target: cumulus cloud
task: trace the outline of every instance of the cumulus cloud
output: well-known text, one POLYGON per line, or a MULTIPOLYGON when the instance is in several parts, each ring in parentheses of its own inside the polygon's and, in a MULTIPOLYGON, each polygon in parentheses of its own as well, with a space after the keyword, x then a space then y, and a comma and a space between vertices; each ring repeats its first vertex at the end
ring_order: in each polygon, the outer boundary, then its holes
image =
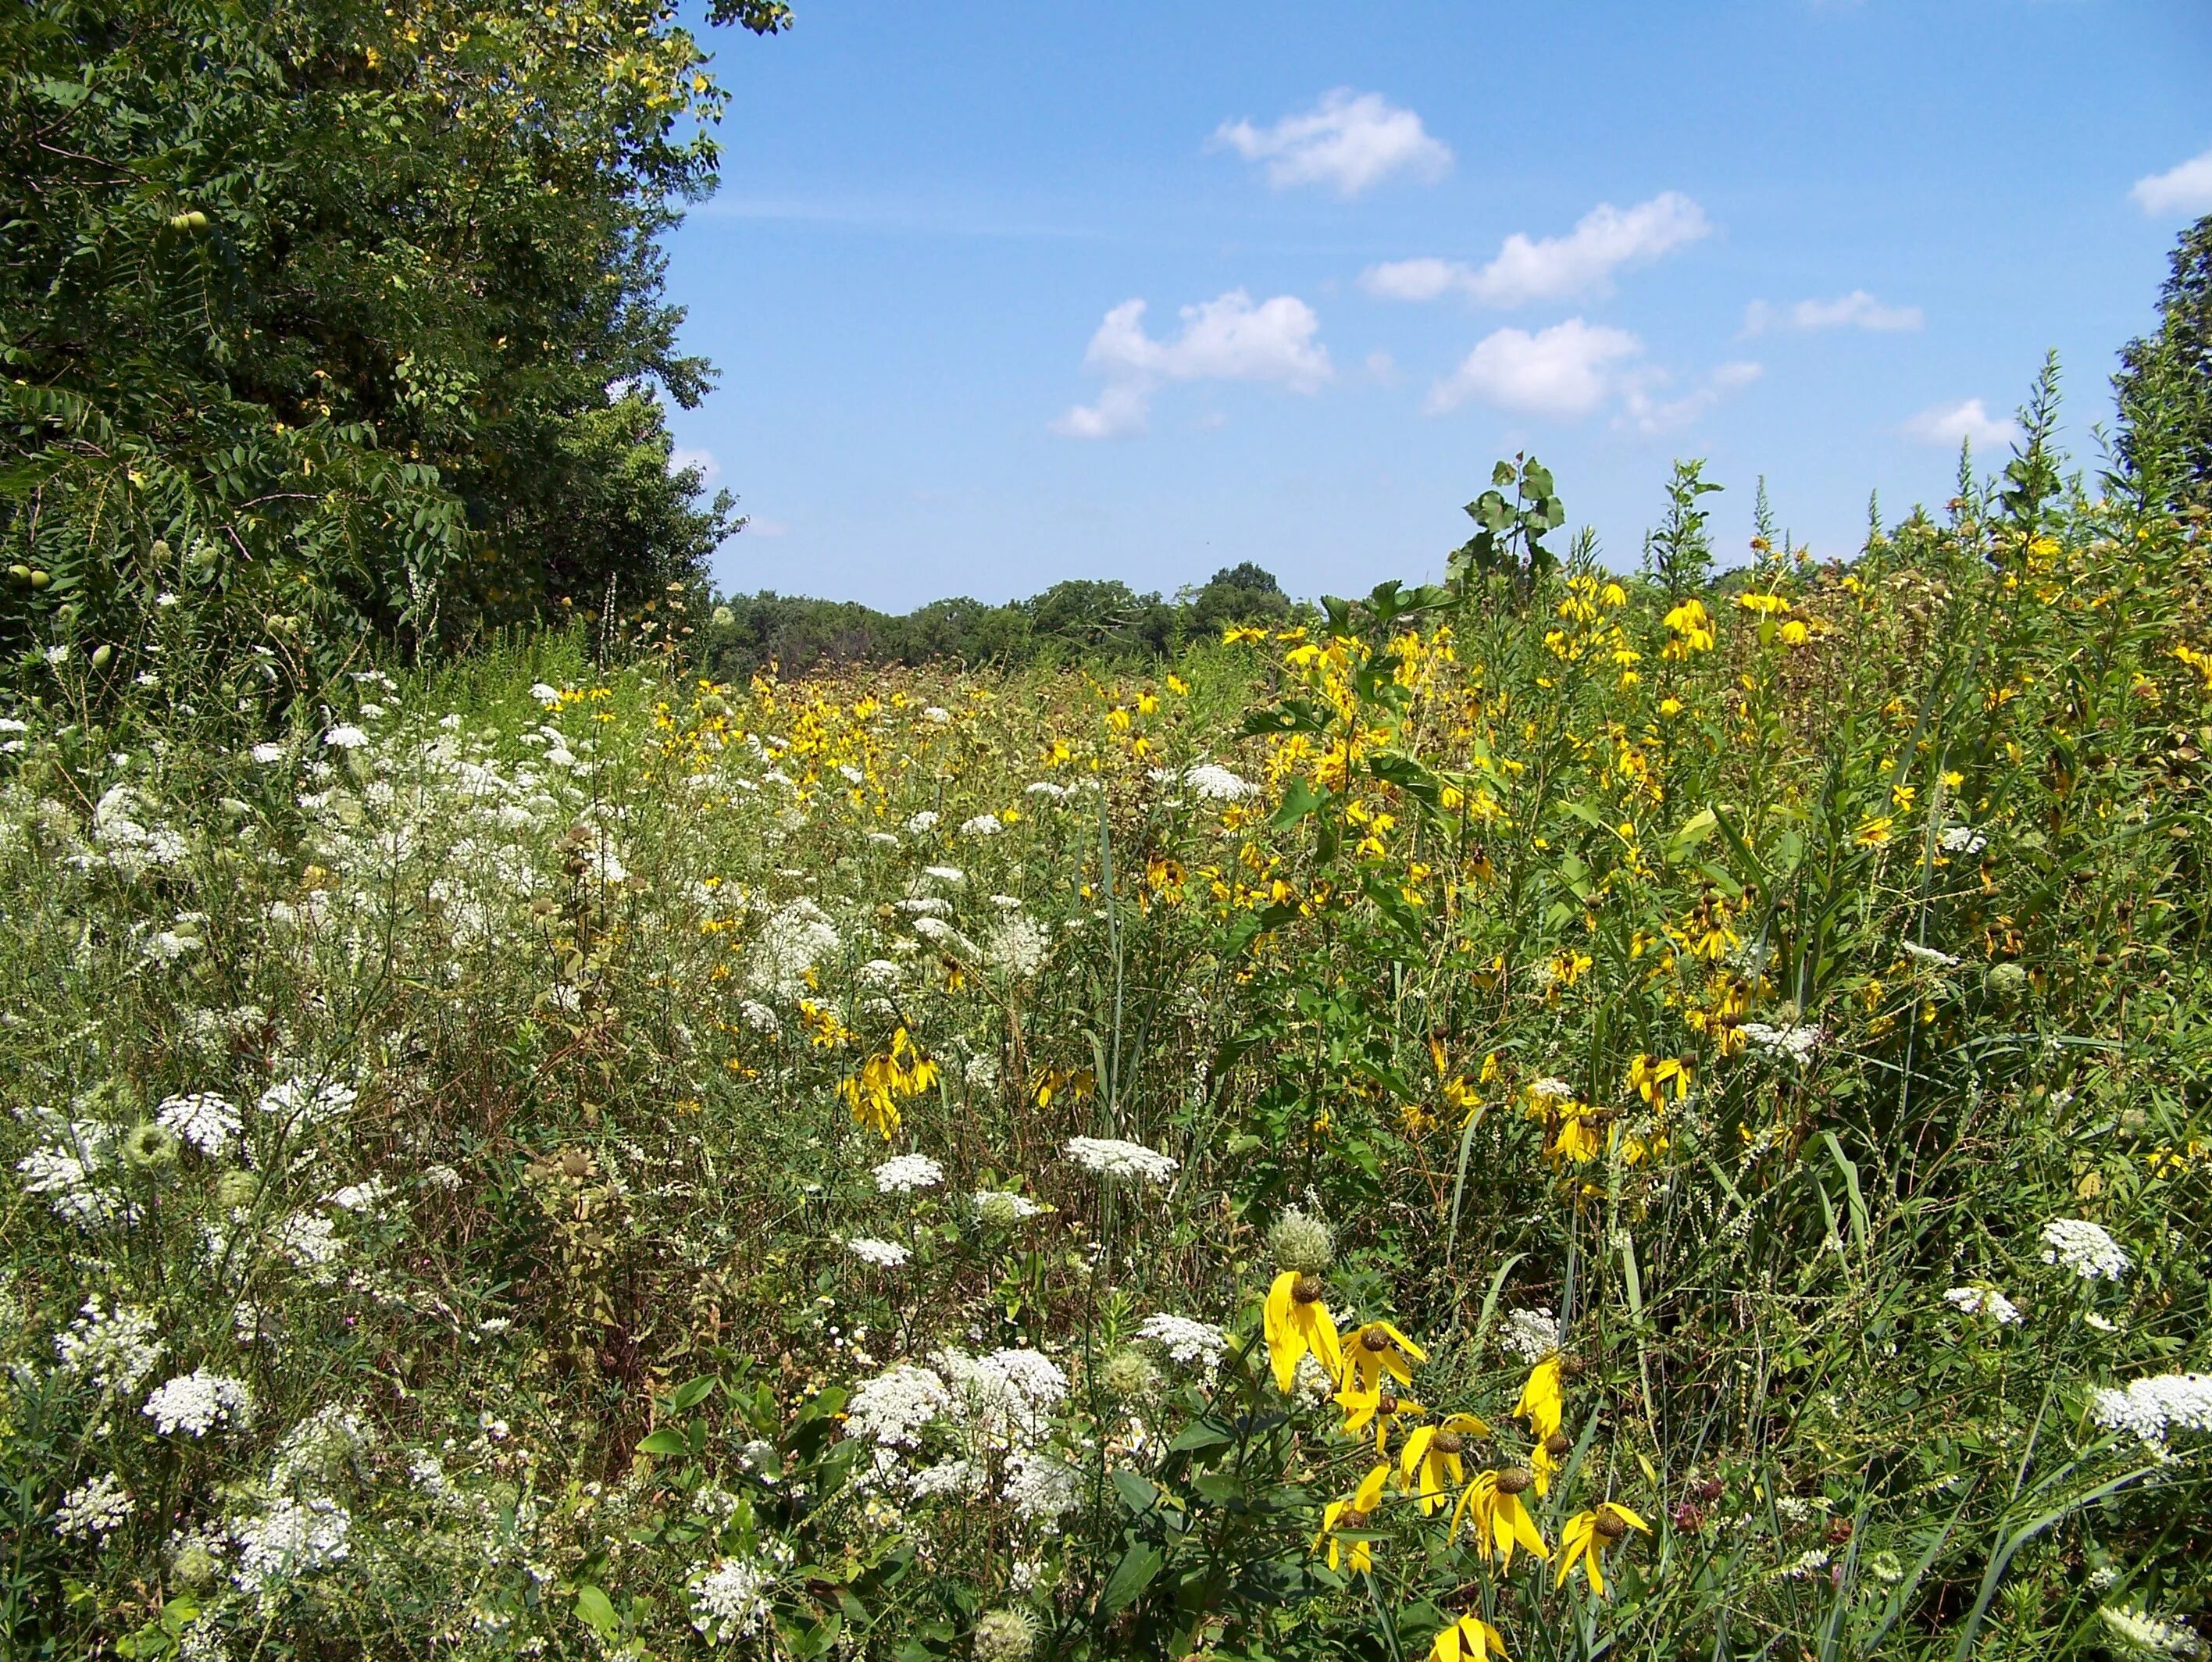
POLYGON ((675 473, 695 468, 701 474, 702 483, 709 483, 720 475, 721 470, 718 460, 710 450, 678 446, 672 450, 668 464, 671 472, 675 473))
POLYGON ((2136 182, 2130 194, 2146 214, 2155 216, 2173 215, 2195 215, 2212 211, 2212 149, 2161 173, 2148 176, 2136 182))
POLYGON ((1742 333, 1748 337, 1777 329, 1807 331, 1847 328, 1881 332, 1919 330, 1925 321, 1920 307, 1909 306, 1887 306, 1865 289, 1856 289, 1834 300, 1804 300, 1786 306, 1775 306, 1764 300, 1754 300, 1747 309, 1742 333))
POLYGON ((1395 173, 1434 179, 1449 169, 1453 155, 1448 147, 1427 133, 1418 113, 1392 105, 1378 93, 1357 94, 1342 88, 1326 93, 1315 108, 1260 129, 1247 119, 1223 123, 1213 136, 1214 144, 1233 149, 1247 161, 1265 162, 1268 181, 1278 188, 1317 184, 1329 186, 1348 199, 1395 173))
POLYGON ((1534 300, 1557 299, 1605 291, 1617 270, 1645 264, 1711 234, 1711 225, 1698 203, 1671 190, 1624 211, 1602 203, 1584 215, 1566 236, 1533 240, 1522 232, 1507 236, 1495 258, 1480 269, 1431 257, 1377 264, 1362 274, 1361 285, 1378 298, 1426 301, 1455 290, 1482 304, 1508 308, 1534 300))
POLYGON ((1506 410, 1559 417, 1581 416, 1595 409, 1617 389, 1619 367, 1641 355, 1643 344, 1631 333, 1575 318, 1534 333, 1510 328, 1499 329, 1480 341, 1450 375, 1434 384, 1426 404, 1431 413, 1448 412, 1470 398, 1506 410))
POLYGON ((1173 339, 1155 339, 1143 327, 1147 302, 1133 298, 1109 310, 1096 331, 1085 356, 1085 367, 1103 378, 1106 384, 1096 404, 1074 406, 1051 424, 1054 431, 1075 438, 1102 439, 1130 436, 1146 431, 1152 391, 1163 382, 1212 379, 1269 382, 1298 392, 1314 392, 1334 372, 1326 349, 1317 342, 1318 317, 1301 299, 1284 294, 1257 304, 1240 288, 1205 303, 1181 308, 1182 332, 1173 339))
POLYGON ((1907 434, 1925 442, 1954 447, 1963 440, 1984 448, 2012 444, 2022 435, 2017 423, 2010 419, 1991 417, 1978 397, 1951 405, 1936 406, 1916 416, 1905 424, 1907 434))
POLYGON ((1761 379, 1764 367, 1754 361, 1739 361, 1721 364, 1680 398, 1665 399, 1656 396, 1657 379, 1624 385, 1622 423, 1649 437, 1676 432, 1688 426, 1707 409, 1761 379))

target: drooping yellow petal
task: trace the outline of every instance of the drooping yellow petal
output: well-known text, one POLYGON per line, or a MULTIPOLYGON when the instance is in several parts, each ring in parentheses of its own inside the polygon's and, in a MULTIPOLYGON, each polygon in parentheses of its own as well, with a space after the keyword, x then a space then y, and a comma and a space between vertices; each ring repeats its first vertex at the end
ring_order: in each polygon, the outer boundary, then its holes
POLYGON ((1302 1322, 1307 1345, 1321 1362, 1333 1383, 1343 1377, 1344 1365, 1340 1339, 1325 1302, 1318 1300, 1309 1304, 1294 1306, 1294 1311, 1302 1322))
POLYGON ((1296 1271, 1282 1271, 1271 1285, 1264 1307, 1264 1334, 1279 1388, 1287 1395, 1295 1382, 1297 1360, 1304 1347, 1297 1343, 1292 1325, 1292 1313, 1296 1307, 1292 1293, 1297 1279, 1296 1271))
POLYGON ((1615 1501, 1605 1503, 1609 1509, 1628 1525, 1649 1535, 1653 1532, 1651 1526, 1624 1503, 1615 1501))
POLYGON ((1562 1369, 1560 1359, 1555 1355, 1537 1364, 1532 1371, 1512 1410, 1514 1415, 1528 1418, 1533 1439, 1540 1443, 1560 1429, 1565 1408, 1561 1386, 1562 1369))
POLYGON ((1386 1462, 1374 1466, 1362 1481, 1355 1493, 1352 1501, 1355 1509, 1370 1513, 1380 1505, 1390 1469, 1386 1462))

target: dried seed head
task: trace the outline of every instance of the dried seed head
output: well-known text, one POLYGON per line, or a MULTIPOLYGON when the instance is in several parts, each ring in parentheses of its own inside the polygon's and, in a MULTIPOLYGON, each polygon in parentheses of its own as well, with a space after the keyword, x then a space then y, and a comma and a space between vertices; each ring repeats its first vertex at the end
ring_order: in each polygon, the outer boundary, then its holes
POLYGON ((1326 1271, 1333 1263, 1334 1255, 1333 1233, 1324 1221, 1297 1208, 1287 1210, 1268 1230, 1267 1245, 1278 1269, 1315 1277, 1326 1271))
POLYGON ((1525 1468, 1514 1467, 1500 1471, 1496 1476, 1496 1487, 1500 1493, 1509 1495, 1517 1495, 1530 1488, 1534 1482, 1533 1474, 1525 1468))

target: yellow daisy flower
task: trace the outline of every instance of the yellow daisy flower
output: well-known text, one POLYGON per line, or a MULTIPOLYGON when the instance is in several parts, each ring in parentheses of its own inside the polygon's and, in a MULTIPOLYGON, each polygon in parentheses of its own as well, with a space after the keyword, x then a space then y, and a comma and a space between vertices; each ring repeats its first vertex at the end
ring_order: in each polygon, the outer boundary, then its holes
POLYGON ((1464 1615, 1437 1634, 1426 1662, 1486 1662, 1492 1655, 1504 1662, 1505 1655, 1502 1637, 1497 1630, 1472 1614, 1464 1615))
POLYGON ((1285 1270, 1274 1279, 1265 1303, 1264 1331, 1279 1388, 1286 1394, 1293 1388, 1299 1359, 1310 1351, 1334 1383, 1344 1372, 1340 1340, 1323 1299, 1325 1286, 1318 1277, 1285 1270))
POLYGON ((1410 1435, 1400 1456, 1401 1483, 1420 1504, 1424 1516, 1430 1515, 1443 1504, 1450 1487, 1464 1481, 1463 1455, 1470 1438, 1488 1436, 1490 1428, 1479 1417, 1465 1413, 1449 1416, 1437 1426, 1422 1426, 1410 1435))
POLYGON ((1473 1519, 1474 1543, 1480 1556, 1486 1560, 1496 1552, 1503 1569, 1509 1569, 1516 1547, 1524 1549, 1540 1560, 1550 1554, 1520 1497, 1534 1483, 1533 1474, 1523 1468, 1510 1468, 1498 1471, 1480 1473, 1467 1488, 1455 1507, 1449 1538, 1455 1536, 1462 1519, 1473 1519))
POLYGON ((1555 1354, 1535 1365, 1511 1411, 1514 1416, 1528 1419, 1532 1437, 1541 1441, 1561 1429, 1564 1410, 1561 1357, 1555 1354))
POLYGON ((1565 1524, 1562 1535, 1563 1554, 1556 1574, 1555 1586, 1563 1586, 1578 1562, 1583 1566, 1592 1592, 1602 1597, 1605 1587, 1600 1557, 1604 1549, 1620 1541, 1632 1527, 1650 1535, 1652 1527, 1628 1507, 1617 1502, 1606 1502, 1595 1510, 1577 1513, 1565 1524))
MULTIPOLYGON (((1385 1462, 1372 1468, 1349 1499, 1331 1501, 1325 1508, 1322 1532, 1314 1544, 1317 1551, 1326 1541, 1329 1568, 1339 1568, 1341 1546, 1334 1533, 1340 1527, 1355 1530, 1364 1528, 1381 1502, 1390 1467, 1385 1462)), ((1361 1539, 1349 1544, 1349 1563, 1354 1571, 1372 1569, 1371 1543, 1361 1539)))
POLYGON ((1402 1384, 1411 1384, 1411 1363, 1426 1361, 1426 1352, 1386 1320, 1365 1323, 1349 1336, 1345 1348, 1349 1371, 1345 1387, 1370 1393, 1379 1389, 1381 1379, 1387 1373, 1402 1384))
POLYGON ((1346 1412, 1341 1428, 1346 1436, 1358 1436, 1371 1422, 1374 1429, 1377 1455, 1387 1453, 1387 1435, 1401 1419, 1425 1414, 1426 1409, 1418 1403, 1381 1390, 1363 1393, 1348 1386, 1336 1393, 1334 1399, 1346 1412))

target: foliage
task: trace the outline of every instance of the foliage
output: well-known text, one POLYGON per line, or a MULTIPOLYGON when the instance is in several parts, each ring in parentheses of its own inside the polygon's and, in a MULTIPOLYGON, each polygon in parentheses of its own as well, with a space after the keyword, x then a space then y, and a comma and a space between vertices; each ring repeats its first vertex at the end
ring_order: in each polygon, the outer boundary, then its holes
MULTIPOLYGON (((712 180, 717 150, 702 130, 723 106, 699 45, 655 0, 596 0, 561 7, 299 0, 252 7, 204 0, 33 0, 0 21, 0 119, 18 187, 0 235, 0 544, 28 576, 0 594, 0 646, 12 656, 63 643, 133 649, 161 593, 195 591, 223 605, 228 628, 259 633, 270 615, 293 617, 325 657, 343 656, 364 629, 411 644, 453 640, 556 606, 641 600, 696 575, 702 555, 732 529, 727 499, 702 508, 696 474, 670 472, 661 395, 690 404, 708 384, 705 365, 678 352, 655 240, 712 180)), ((757 31, 782 26, 780 7, 726 8, 757 31)))
POLYGON ((2133 341, 2121 354, 2121 368, 2114 379, 2121 422, 2118 451, 2125 481, 2150 501, 2212 511, 2212 215, 2206 215, 2183 234, 2172 256, 2170 274, 2161 293, 2157 333, 2133 341))

